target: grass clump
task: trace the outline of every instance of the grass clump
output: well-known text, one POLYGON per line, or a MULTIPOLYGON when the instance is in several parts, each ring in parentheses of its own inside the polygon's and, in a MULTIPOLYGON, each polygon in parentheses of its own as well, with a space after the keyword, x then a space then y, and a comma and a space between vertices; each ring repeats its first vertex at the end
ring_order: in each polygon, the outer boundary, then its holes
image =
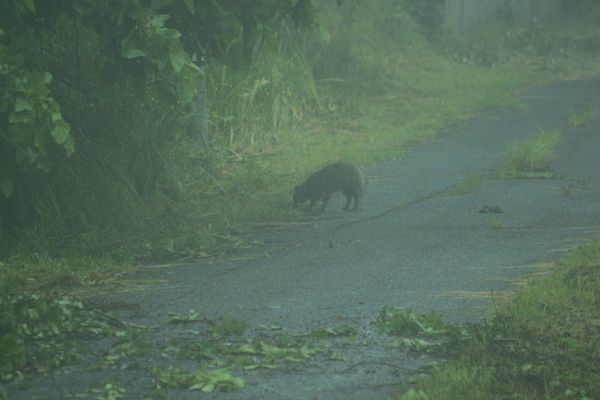
POLYGON ((506 228, 506 223, 505 225, 504 221, 499 218, 491 218, 487 221, 487 225, 490 229, 495 230, 501 230, 505 228, 506 228))
POLYGON ((589 106, 584 108, 581 112, 577 113, 575 110, 571 110, 570 116, 569 117, 569 121, 572 126, 581 128, 582 127, 586 127, 589 123, 600 111, 600 106, 589 106))
POLYGON ((470 340, 463 341, 458 350, 456 359, 437 368, 429 378, 423 378, 400 399, 503 399, 507 398, 532 399, 592 399, 600 397, 600 267, 600 239, 572 250, 569 256, 548 273, 530 281, 510 300, 498 306, 495 314, 489 323, 476 329, 470 340))
POLYGON ((449 194, 458 196, 472 193, 478 190, 485 182, 485 178, 480 174, 474 174, 467 177, 456 185, 451 189, 450 188, 449 194))
POLYGON ((547 164, 556 156, 556 148, 560 142, 561 138, 561 132, 557 130, 547 132, 542 131, 537 135, 512 143, 509 147, 505 159, 505 165, 500 174, 502 178, 549 178, 553 176, 547 164))

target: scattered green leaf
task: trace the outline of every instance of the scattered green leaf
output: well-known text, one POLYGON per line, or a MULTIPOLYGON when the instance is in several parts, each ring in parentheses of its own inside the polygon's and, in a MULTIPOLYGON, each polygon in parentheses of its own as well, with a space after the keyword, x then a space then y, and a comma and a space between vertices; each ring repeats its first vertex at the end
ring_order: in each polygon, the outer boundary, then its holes
POLYGON ((174 324, 192 323, 204 321, 198 314, 195 310, 189 310, 187 314, 168 313, 169 323, 174 324))
POLYGON ((425 335, 438 335, 447 333, 446 326, 443 322, 439 313, 433 312, 426 314, 415 314, 412 310, 389 307, 385 307, 381 310, 377 319, 373 323, 382 333, 393 336, 416 335, 424 334, 425 335))

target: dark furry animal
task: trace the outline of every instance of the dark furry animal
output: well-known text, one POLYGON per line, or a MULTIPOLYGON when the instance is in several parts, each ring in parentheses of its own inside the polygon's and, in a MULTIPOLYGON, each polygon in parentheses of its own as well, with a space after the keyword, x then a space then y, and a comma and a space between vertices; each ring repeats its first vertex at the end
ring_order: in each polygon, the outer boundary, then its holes
POLYGON ((345 195, 347 200, 344 210, 348 210, 353 199, 354 203, 353 209, 357 208, 359 199, 362 195, 364 184, 364 180, 361 171, 352 163, 344 161, 338 161, 325 166, 308 177, 302 184, 295 186, 293 197, 293 204, 295 208, 309 199, 311 209, 318 200, 322 200, 322 205, 321 210, 324 210, 332 194, 340 191, 345 195))

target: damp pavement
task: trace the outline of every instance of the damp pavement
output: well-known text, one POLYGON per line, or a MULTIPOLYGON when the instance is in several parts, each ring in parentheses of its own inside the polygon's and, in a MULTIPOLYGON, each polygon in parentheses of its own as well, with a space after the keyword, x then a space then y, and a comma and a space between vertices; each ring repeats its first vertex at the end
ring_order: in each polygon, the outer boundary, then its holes
MULTIPOLYGON (((416 370, 432 360, 389 347, 389 339, 378 334, 371 324, 383 306, 409 308, 419 312, 438 311, 446 321, 479 323, 490 311, 494 297, 514 288, 516 282, 536 272, 575 245, 600 235, 600 115, 596 114, 586 126, 574 127, 569 118, 591 107, 600 108, 600 80, 559 82, 530 89, 520 96, 515 106, 489 110, 433 140, 410 149, 401 159, 386 161, 363 170, 368 184, 358 212, 342 212, 343 195, 332 200, 322 217, 308 217, 296 224, 264 226, 252 234, 266 245, 236 257, 184 265, 149 267, 136 273, 135 279, 158 282, 127 290, 116 288, 91 301, 115 304, 113 311, 125 320, 148 326, 154 339, 174 337, 189 326, 166 324, 169 313, 186 314, 191 310, 210 318, 225 316, 291 334, 347 324, 359 330, 355 341, 329 344, 341 357, 316 360, 288 369, 231 372, 247 381, 243 390, 209 394, 183 389, 167 389, 165 399, 387 399, 399 395, 399 384, 408 381, 416 370), (552 179, 494 179, 510 143, 544 131, 561 130, 562 140, 555 159, 548 163, 552 179), (475 176, 484 177, 481 186, 458 190, 465 179, 475 176), (503 213, 480 213, 486 207, 503 213)), ((42 399, 97 398, 90 390, 111 381, 125 389, 124 399, 156 398, 153 377, 144 366, 123 371, 77 366, 7 387, 10 399, 42 399)), ((159 359, 149 363, 165 367, 159 359)))

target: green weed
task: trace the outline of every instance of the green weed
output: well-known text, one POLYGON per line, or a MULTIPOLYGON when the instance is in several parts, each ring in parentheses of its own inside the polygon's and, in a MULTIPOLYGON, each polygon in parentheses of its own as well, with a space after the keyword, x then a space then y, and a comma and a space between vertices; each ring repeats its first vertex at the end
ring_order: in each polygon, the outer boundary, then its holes
POLYGON ((495 217, 497 218, 492 218, 488 219, 487 224, 487 226, 491 229, 496 230, 500 230, 506 228, 506 225, 502 219, 495 217))
POLYGON ((192 390, 199 390, 206 393, 217 391, 223 391, 238 390, 244 387, 245 383, 243 379, 231 375, 227 369, 204 370, 200 369, 194 372, 185 372, 171 367, 164 370, 156 368, 153 371, 157 380, 156 389, 169 388, 174 388, 183 387, 192 390))
POLYGON ((392 346, 415 352, 426 352, 435 347, 440 346, 440 344, 436 343, 426 340, 415 338, 406 338, 403 337, 396 339, 392 342, 392 346))
POLYGON ((225 365, 234 368, 249 371, 259 369, 280 369, 287 365, 305 363, 326 352, 313 345, 311 341, 298 338, 291 339, 284 336, 274 337, 257 336, 252 339, 224 339, 223 337, 201 340, 178 347, 178 354, 180 358, 191 358, 208 366, 216 367, 225 365))
POLYGON ((449 194, 458 196, 473 193, 481 187, 485 181, 484 177, 480 174, 473 174, 461 181, 451 189, 450 188, 449 194))
POLYGON ((380 312, 378 318, 372 323, 379 331, 388 335, 400 336, 409 335, 437 335, 446 333, 446 325, 442 320, 440 314, 433 312, 426 314, 417 314, 410 310, 400 308, 384 307, 380 312))
POLYGON ((138 368, 143 364, 142 361, 154 349, 152 344, 144 337, 148 330, 135 327, 129 327, 125 330, 118 330, 112 333, 116 340, 101 361, 99 360, 98 365, 111 368, 118 368, 122 370, 130 368, 138 368))
POLYGON ((592 119, 597 115, 600 110, 600 107, 596 106, 597 107, 591 106, 586 106, 580 113, 576 113, 572 108, 571 110, 569 120, 570 124, 575 127, 583 127, 587 126, 592 119))
POLYGON ((168 313, 169 323, 174 324, 191 323, 203 321, 203 319, 199 316, 197 312, 191 309, 187 314, 168 313))
POLYGON ((501 170, 499 176, 506 178, 549 178, 554 175, 549 171, 547 163, 551 161, 556 155, 556 148, 560 142, 561 138, 561 131, 550 131, 546 132, 542 131, 541 133, 523 140, 512 143, 509 147, 505 157, 505 165, 501 170))
POLYGON ((103 389, 93 389, 92 392, 98 394, 100 394, 94 399, 99 400, 117 400, 125 397, 126 390, 117 385, 112 383, 108 383, 104 385, 103 389))
POLYGON ((246 330, 250 327, 249 323, 245 321, 227 317, 216 321, 212 320, 208 320, 209 325, 211 326, 212 336, 216 338, 222 337, 237 336, 243 335, 246 330))
POLYGON ((321 328, 313 330, 309 335, 318 339, 334 337, 340 337, 357 336, 357 329, 352 326, 344 324, 336 327, 330 328, 321 328))

